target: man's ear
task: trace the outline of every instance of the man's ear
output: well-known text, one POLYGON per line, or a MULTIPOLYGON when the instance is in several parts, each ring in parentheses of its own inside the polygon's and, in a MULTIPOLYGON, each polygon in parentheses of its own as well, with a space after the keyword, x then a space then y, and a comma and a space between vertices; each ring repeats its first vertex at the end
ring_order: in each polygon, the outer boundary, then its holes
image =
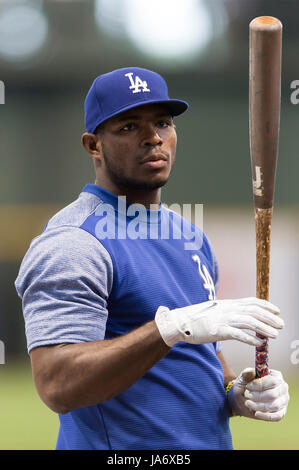
POLYGON ((93 157, 98 159, 101 158, 102 154, 102 147, 101 142, 97 135, 90 133, 84 133, 81 138, 81 142, 83 146, 89 155, 93 157))

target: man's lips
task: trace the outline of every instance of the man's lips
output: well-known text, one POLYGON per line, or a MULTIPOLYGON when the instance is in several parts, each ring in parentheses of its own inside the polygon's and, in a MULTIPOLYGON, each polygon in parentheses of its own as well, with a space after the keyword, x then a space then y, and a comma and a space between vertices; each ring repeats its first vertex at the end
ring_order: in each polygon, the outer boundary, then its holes
POLYGON ((145 164, 157 162, 166 162, 168 159, 166 155, 162 153, 157 153, 148 156, 139 163, 144 164, 145 164))

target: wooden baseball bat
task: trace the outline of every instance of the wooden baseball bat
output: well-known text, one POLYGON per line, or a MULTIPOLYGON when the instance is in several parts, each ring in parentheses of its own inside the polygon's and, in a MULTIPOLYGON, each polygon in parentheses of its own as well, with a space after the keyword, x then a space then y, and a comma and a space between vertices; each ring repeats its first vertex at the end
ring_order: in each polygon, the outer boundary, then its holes
MULTIPOLYGON (((262 16, 252 20, 249 26, 250 38, 249 65, 249 121, 250 149, 252 173, 255 216, 256 240, 256 296, 262 299, 269 300, 269 292, 271 228, 272 221, 275 181, 278 151, 280 116, 281 86, 281 60, 282 38, 282 23, 274 17, 262 16)), ((255 365, 257 378, 268 374, 268 339, 260 335, 256 335, 263 339, 263 345, 256 348, 256 356, 255 365)))

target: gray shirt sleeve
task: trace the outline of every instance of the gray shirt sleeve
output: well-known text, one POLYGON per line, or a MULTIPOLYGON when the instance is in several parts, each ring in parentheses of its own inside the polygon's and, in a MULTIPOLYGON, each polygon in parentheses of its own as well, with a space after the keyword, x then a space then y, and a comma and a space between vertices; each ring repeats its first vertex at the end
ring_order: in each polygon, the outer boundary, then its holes
POLYGON ((96 341, 104 338, 107 318, 107 300, 112 287, 113 273, 113 265, 109 254, 97 239, 87 232, 77 227, 63 226, 57 228, 49 229, 33 240, 22 262, 15 286, 22 303, 28 352, 37 346, 65 343, 96 341))

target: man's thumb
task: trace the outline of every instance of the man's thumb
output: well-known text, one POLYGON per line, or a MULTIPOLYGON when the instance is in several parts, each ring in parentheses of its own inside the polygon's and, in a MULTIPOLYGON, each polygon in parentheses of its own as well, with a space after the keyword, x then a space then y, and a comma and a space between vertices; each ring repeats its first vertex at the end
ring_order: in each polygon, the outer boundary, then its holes
POLYGON ((244 385, 245 385, 255 379, 256 377, 255 369, 253 368, 247 368, 243 370, 240 375, 240 382, 244 385))

